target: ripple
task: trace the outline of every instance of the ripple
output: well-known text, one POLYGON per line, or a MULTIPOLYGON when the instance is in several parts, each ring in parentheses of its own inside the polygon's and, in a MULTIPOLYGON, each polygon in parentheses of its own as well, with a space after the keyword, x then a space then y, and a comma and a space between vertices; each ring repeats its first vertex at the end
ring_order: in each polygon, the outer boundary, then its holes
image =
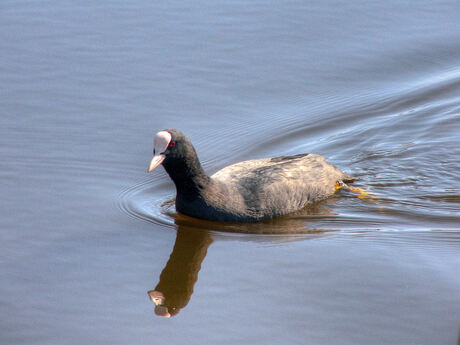
POLYGON ((118 207, 123 211, 133 218, 135 218, 154 223, 160 225, 173 228, 175 227, 174 220, 168 211, 173 204, 167 202, 171 199, 171 195, 166 192, 165 190, 169 183, 163 182, 157 177, 152 178, 146 179, 122 191, 118 198, 118 207))

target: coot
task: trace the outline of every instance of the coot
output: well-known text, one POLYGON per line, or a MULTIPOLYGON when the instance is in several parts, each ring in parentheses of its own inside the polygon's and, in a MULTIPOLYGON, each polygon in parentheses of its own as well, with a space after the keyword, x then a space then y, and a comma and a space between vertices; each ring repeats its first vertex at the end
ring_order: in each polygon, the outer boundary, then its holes
POLYGON ((216 221, 253 222, 283 215, 296 211, 311 203, 330 197, 343 182, 352 181, 353 177, 345 173, 326 161, 324 157, 317 154, 303 154, 245 161, 225 167, 211 176, 207 175, 201 165, 193 145, 187 136, 175 129, 167 129, 157 133, 154 140, 154 156, 148 169, 149 173, 162 164, 168 174, 176 186, 176 210, 186 215, 198 218, 216 221))

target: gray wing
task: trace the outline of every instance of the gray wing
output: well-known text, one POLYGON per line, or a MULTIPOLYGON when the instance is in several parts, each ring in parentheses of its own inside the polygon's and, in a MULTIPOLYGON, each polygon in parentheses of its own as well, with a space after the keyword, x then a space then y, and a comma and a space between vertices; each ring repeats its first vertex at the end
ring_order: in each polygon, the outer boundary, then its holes
POLYGON ((292 156, 287 156, 241 162, 227 167, 212 175, 212 179, 223 182, 239 193, 244 200, 248 211, 253 214, 258 213, 274 216, 293 212, 312 202, 326 198, 335 192, 335 183, 340 180, 345 180, 350 177, 326 161, 324 157, 314 154, 303 154, 292 156))

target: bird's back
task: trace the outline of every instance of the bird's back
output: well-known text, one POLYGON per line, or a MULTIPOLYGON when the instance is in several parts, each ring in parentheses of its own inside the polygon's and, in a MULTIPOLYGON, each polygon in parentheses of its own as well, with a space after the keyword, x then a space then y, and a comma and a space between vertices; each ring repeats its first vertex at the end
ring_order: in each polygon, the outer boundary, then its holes
POLYGON ((353 179, 346 174, 326 161, 325 157, 315 154, 300 154, 292 156, 285 156, 239 162, 224 168, 211 176, 212 180, 230 186, 229 193, 238 193, 243 200, 245 209, 240 211, 251 217, 262 219, 281 215, 296 211, 310 203, 323 199, 333 194, 335 190, 335 185, 337 181, 353 179))

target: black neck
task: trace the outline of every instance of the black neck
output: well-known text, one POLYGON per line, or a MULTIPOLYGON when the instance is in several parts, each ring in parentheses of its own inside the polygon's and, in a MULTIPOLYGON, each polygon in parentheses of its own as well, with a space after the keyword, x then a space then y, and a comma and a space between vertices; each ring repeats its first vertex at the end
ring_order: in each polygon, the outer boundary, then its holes
POLYGON ((184 159, 165 160, 163 164, 166 171, 175 184, 178 194, 185 196, 193 197, 201 193, 202 190, 210 183, 210 179, 206 174, 201 165, 197 157, 188 157, 184 159))

